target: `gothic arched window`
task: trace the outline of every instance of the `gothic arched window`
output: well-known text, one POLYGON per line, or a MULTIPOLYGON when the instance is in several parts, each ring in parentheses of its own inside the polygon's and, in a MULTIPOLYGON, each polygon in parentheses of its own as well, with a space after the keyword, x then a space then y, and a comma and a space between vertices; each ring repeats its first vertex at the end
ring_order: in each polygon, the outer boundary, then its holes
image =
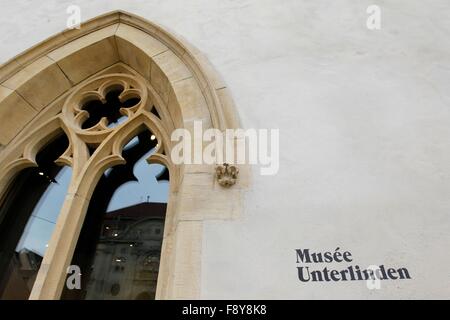
POLYGON ((159 26, 132 14, 115 11, 82 24, 80 29, 64 31, 26 51, 0 67, 0 279, 0 289, 5 293, 18 262, 22 263, 20 251, 27 248, 41 255, 29 272, 26 288, 18 298, 41 299, 79 298, 130 299, 199 298, 200 292, 203 222, 209 219, 228 220, 239 216, 243 199, 239 185, 229 192, 216 185, 214 165, 193 166, 182 164, 175 166, 170 157, 172 148, 171 133, 180 127, 192 133, 196 121, 201 121, 204 128, 225 129, 239 127, 239 121, 228 89, 200 52, 159 26), (79 263, 82 287, 78 291, 67 290, 68 266, 79 263), (46 231, 30 246, 30 240, 37 229, 46 231), (134 285, 124 280, 133 268, 134 285), (34 211, 45 207, 53 208, 44 214, 34 211), (48 228, 37 227, 47 221, 48 228), (107 269, 101 267, 102 262, 107 262, 107 269))

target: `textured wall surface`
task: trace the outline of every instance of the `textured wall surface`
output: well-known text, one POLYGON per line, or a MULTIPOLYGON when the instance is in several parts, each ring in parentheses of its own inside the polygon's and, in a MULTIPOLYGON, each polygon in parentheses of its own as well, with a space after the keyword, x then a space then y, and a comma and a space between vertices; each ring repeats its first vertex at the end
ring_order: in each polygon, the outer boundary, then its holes
MULTIPOLYGON (((450 138, 450 3, 446 0, 421 1, 285 0, 200 0, 121 1, 0 0, 0 62, 5 62, 20 52, 65 28, 69 3, 81 5, 83 20, 117 9, 123 9, 146 18, 180 34, 206 54, 230 87, 245 128, 280 128, 280 170, 276 176, 260 176, 256 167, 251 188, 247 194, 244 214, 239 220, 208 222, 204 229, 202 277, 202 297, 208 298, 450 298, 450 292, 450 138), (364 281, 345 282, 301 283, 297 277, 295 248, 306 248, 319 251, 333 251, 338 247, 352 252, 355 264, 365 267, 373 264, 408 268, 413 280, 383 281, 380 290, 368 290, 364 281), (381 30, 371 31, 366 28, 367 6, 375 3, 381 7, 381 30)), ((331 268, 342 269, 342 264, 329 264, 331 268)))

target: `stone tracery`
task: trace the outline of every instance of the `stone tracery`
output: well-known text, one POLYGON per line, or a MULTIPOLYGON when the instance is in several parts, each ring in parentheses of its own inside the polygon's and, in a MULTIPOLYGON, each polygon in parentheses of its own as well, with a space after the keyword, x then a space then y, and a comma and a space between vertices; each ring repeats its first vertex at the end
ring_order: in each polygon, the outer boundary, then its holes
POLYGON ((199 296, 199 275, 202 221, 208 219, 229 219, 239 214, 241 193, 239 188, 228 194, 225 202, 221 190, 215 190, 214 166, 194 168, 173 165, 169 157, 171 149, 170 134, 177 127, 191 128, 194 120, 203 120, 205 125, 222 129, 237 127, 239 122, 227 88, 201 54, 195 49, 157 26, 128 13, 113 12, 84 23, 81 30, 58 35, 17 57, 22 62, 19 66, 13 61, 0 68, 0 122, 11 120, 0 132, 0 199, 15 175, 24 168, 36 166, 35 158, 38 151, 63 130, 69 141, 68 149, 55 161, 59 164, 72 166, 72 180, 59 218, 30 299, 58 299, 64 284, 65 272, 73 252, 92 192, 102 173, 109 167, 123 163, 122 150, 125 144, 142 130, 148 130, 157 137, 157 150, 146 161, 167 166, 171 180, 162 258, 162 271, 159 276, 157 298, 194 298, 199 296), (108 99, 113 100, 113 112, 96 112, 97 108, 111 103, 108 99), (196 250, 184 256, 182 248, 187 245, 196 250), (12 112, 11 119, 5 119, 4 108, 12 112), (35 86, 46 82, 47 90, 35 86), (23 112, 27 107, 28 102, 33 107, 29 112, 23 112), (33 96, 29 102, 22 99, 33 96))

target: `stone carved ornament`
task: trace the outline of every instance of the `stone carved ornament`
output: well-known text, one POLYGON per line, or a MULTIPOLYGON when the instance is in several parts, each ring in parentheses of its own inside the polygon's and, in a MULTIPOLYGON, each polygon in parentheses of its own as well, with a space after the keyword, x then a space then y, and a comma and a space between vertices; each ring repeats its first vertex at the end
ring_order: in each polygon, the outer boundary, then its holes
POLYGON ((238 167, 232 166, 228 165, 230 164, 225 163, 224 164, 216 167, 216 175, 219 185, 220 185, 227 188, 230 187, 236 183, 238 177, 239 171, 238 167))

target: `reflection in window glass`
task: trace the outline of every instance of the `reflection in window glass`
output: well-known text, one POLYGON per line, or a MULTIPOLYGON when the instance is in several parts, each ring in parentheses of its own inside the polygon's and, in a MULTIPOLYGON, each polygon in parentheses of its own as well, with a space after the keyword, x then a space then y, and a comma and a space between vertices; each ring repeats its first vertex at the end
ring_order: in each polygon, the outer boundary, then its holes
POLYGON ((68 143, 66 136, 62 136, 49 144, 38 153, 36 160, 38 167, 25 169, 15 178, 1 203, 0 210, 0 295, 2 299, 28 299, 43 257, 53 231, 69 185, 71 176, 71 168, 58 166, 53 162, 67 149, 68 143))
POLYGON ((154 151, 157 143, 155 137, 146 131, 134 138, 122 149, 126 164, 111 168, 105 172, 94 191, 71 264, 80 266, 81 272, 81 290, 65 288, 62 299, 154 299, 155 295, 163 236, 168 187, 168 171, 163 165, 149 165, 146 160, 154 151))
POLYGON ((113 128, 127 121, 128 118, 125 116, 123 116, 119 118, 114 122, 112 122, 107 125, 107 128, 113 128))
POLYGON ((16 252, 20 252, 26 250, 34 252, 43 257, 55 225, 59 213, 64 201, 68 187, 70 183, 72 172, 71 167, 63 167, 55 178, 55 182, 50 184, 34 209, 24 231, 16 249, 16 252))

